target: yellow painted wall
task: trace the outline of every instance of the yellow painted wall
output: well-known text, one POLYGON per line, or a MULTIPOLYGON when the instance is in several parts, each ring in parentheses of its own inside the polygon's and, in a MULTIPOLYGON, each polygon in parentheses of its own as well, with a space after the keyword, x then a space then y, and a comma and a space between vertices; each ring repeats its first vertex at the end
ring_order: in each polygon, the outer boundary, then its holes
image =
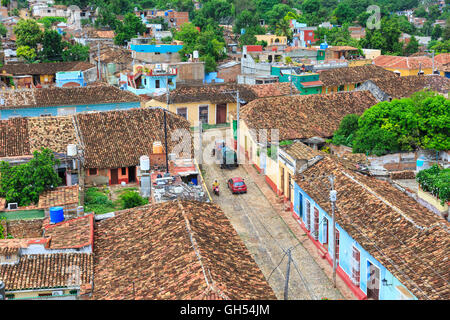
MULTIPOLYGON (((188 120, 192 126, 196 126, 199 119, 199 106, 208 106, 208 124, 212 125, 216 124, 216 104, 210 103, 210 101, 204 101, 202 102, 183 103, 173 104, 169 104, 169 111, 177 114, 177 108, 187 108, 187 114, 188 120)), ((157 106, 165 108, 167 107, 166 102, 161 102, 153 99, 145 103, 145 107, 153 107, 157 106)), ((227 121, 229 121, 229 113, 236 110, 236 103, 227 103, 227 121)))
POLYGON ((53 82, 53 77, 55 76, 51 75, 40 75, 40 83, 43 84, 48 84, 53 82))
POLYGON ((287 37, 285 36, 267 35, 255 35, 257 41, 266 41, 269 46, 275 44, 283 44, 287 44, 287 37), (275 39, 279 39, 279 42, 277 43, 275 41, 275 39))
POLYGON ((363 59, 359 60, 348 60, 348 67, 364 66, 365 65, 372 64, 372 60, 370 59, 363 59))
MULTIPOLYGON (((280 172, 280 177, 278 181, 277 182, 277 187, 282 191, 286 198, 289 198, 287 193, 288 193, 289 188, 288 184, 290 183, 289 178, 289 174, 291 174, 291 179, 293 178, 294 174, 290 169, 286 167, 283 163, 280 162, 278 163, 280 172), (281 173, 283 169, 284 171, 284 190, 281 190, 281 173)), ((291 188, 291 201, 293 201, 294 193, 294 188, 291 188)))
POLYGON ((345 86, 344 84, 344 89, 340 91, 338 91, 338 87, 337 86, 327 87, 322 87, 322 94, 326 94, 340 92, 347 91, 351 91, 355 89, 355 84, 346 84, 345 86))
MULTIPOLYGON (((401 76, 404 76, 417 75, 419 71, 419 69, 403 69, 387 68, 383 68, 390 71, 399 71, 401 76)), ((425 75, 432 74, 432 68, 423 68, 422 71, 423 71, 425 75)))
MULTIPOLYGON (((38 297, 39 294, 45 294, 52 293, 52 290, 44 291, 46 290, 38 291, 39 290, 34 291, 30 290, 30 291, 17 292, 15 293, 11 292, 11 294, 14 294, 14 299, 24 299, 29 298, 38 297)), ((67 290, 59 289, 54 289, 59 291, 59 290, 63 291, 64 296, 65 295, 70 293, 70 290, 66 289, 67 290)), ((9 294, 9 292, 6 293, 9 294)))

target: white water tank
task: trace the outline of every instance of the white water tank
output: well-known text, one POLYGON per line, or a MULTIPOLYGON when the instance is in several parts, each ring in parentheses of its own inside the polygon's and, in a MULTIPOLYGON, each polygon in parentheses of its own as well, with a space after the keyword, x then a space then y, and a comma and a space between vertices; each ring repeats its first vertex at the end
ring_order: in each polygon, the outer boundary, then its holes
POLYGON ((194 59, 198 59, 199 57, 199 53, 196 49, 194 52, 193 50, 193 57, 194 59))
POLYGON ((140 157, 140 170, 144 171, 148 171, 150 168, 150 161, 148 156, 144 155, 140 157))
POLYGON ((74 144, 68 144, 67 149, 67 155, 70 156, 76 156, 77 154, 77 146, 74 144))

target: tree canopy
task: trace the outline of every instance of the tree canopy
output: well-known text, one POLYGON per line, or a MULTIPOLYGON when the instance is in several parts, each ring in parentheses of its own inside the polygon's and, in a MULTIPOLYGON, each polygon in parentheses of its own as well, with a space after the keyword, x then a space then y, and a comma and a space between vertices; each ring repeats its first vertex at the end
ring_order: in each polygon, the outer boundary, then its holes
POLYGON ((32 158, 28 163, 12 166, 8 162, 0 161, 0 196, 5 198, 7 202, 16 202, 21 206, 26 206, 32 204, 37 204, 39 199, 39 195, 45 191, 56 187, 61 183, 61 179, 56 172, 55 167, 60 161, 54 157, 52 150, 42 148, 41 151, 35 151, 32 158))
POLYGON ((414 150, 418 148, 437 150, 450 150, 450 138, 448 134, 450 130, 450 100, 432 91, 420 91, 408 98, 394 100, 390 102, 381 102, 365 111, 362 116, 358 118, 358 125, 355 127, 355 116, 344 117, 339 128, 335 133, 332 141, 337 144, 342 144, 353 147, 353 152, 381 155, 391 152, 414 150))

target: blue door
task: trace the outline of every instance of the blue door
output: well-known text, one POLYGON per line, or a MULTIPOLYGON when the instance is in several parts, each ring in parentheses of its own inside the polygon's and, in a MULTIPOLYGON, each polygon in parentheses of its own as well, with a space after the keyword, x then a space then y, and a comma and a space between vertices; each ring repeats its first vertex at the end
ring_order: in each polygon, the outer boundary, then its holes
POLYGON ((296 214, 300 217, 298 218, 303 218, 303 197, 301 192, 299 192, 298 195, 298 205, 297 210, 298 208, 298 214, 296 214))

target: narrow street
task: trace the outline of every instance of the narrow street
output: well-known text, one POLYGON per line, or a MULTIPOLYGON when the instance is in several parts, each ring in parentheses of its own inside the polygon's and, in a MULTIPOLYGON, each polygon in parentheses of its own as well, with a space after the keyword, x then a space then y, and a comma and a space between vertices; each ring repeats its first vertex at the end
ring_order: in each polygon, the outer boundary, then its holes
MULTIPOLYGON (((303 245, 303 241, 309 241, 306 235, 299 241, 292 232, 241 164, 237 169, 220 169, 220 165, 203 163, 203 171, 205 180, 214 202, 218 203, 224 211, 235 229, 247 247, 273 289, 278 299, 284 299, 284 294, 288 261, 287 249, 291 248, 291 261, 290 265, 288 299, 292 300, 315 299, 345 299, 338 289, 334 288, 332 283, 321 267, 316 262, 303 245), (227 187, 227 179, 238 176, 244 179, 248 190, 247 194, 233 195, 227 187), (220 196, 213 195, 211 188, 212 184, 216 178, 220 184, 220 196)), ((204 151, 204 159, 211 159, 211 149, 210 144, 211 140, 219 136, 224 129, 212 129, 205 132, 203 139, 203 147, 209 145, 204 151)))

